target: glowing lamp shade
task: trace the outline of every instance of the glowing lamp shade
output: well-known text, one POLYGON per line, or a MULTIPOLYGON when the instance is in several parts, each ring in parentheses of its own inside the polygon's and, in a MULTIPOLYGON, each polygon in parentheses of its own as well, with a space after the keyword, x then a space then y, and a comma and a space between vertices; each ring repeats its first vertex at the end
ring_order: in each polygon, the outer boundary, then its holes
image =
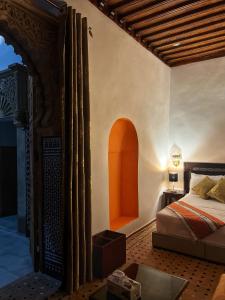
POLYGON ((177 182, 178 180, 178 173, 172 172, 174 173, 169 173, 169 182, 177 182))
POLYGON ((170 154, 171 161, 173 166, 177 168, 180 164, 182 158, 182 154, 181 150, 177 145, 173 145, 171 149, 170 154))
POLYGON ((174 172, 169 172, 169 182, 172 182, 173 184, 173 192, 174 190, 174 183, 177 182, 178 182, 178 173, 174 172))

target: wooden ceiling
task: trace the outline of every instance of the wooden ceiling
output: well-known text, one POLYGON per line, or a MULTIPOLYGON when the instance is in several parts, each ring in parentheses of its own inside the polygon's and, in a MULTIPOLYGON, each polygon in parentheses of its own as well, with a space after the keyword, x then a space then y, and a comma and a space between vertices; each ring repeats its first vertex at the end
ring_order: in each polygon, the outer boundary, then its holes
POLYGON ((171 67, 189 63, 218 57, 225 56, 225 0, 131 0, 89 0, 103 12, 156 56, 171 67))

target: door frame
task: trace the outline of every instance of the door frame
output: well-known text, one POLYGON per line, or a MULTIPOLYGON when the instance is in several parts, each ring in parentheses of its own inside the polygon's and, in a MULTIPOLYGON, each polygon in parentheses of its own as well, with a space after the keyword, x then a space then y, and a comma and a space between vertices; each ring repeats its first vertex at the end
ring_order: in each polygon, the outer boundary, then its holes
POLYGON ((29 96, 31 111, 29 119, 31 178, 31 225, 32 253, 35 271, 41 271, 59 278, 63 276, 64 259, 63 238, 64 219, 63 212, 63 193, 62 150, 62 119, 63 113, 62 108, 63 88, 63 52, 64 26, 66 14, 66 3, 55 0, 1 0, 0 5, 0 34, 3 35, 7 43, 13 45, 15 52, 21 56, 29 72, 33 79, 33 89, 29 96))

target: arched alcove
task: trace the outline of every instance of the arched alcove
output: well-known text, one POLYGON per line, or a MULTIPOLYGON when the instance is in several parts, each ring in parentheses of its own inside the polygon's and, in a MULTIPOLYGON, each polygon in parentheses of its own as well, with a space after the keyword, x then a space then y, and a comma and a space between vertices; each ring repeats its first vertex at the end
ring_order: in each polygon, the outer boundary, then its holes
POLYGON ((138 140, 135 128, 131 121, 123 118, 117 120, 114 124, 111 130, 109 140, 109 151, 108 155, 109 171, 109 205, 110 225, 110 229, 116 230, 122 227, 138 217, 138 140))

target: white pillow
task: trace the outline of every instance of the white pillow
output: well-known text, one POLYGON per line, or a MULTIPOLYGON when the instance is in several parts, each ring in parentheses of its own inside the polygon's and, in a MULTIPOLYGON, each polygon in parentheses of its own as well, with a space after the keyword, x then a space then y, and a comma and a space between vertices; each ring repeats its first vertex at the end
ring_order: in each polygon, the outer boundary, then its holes
POLYGON ((197 194, 191 189, 200 182, 204 177, 208 176, 210 179, 218 181, 220 179, 224 177, 224 175, 212 175, 214 176, 209 175, 199 174, 191 173, 190 183, 189 188, 190 186, 189 193, 192 194, 197 194))

